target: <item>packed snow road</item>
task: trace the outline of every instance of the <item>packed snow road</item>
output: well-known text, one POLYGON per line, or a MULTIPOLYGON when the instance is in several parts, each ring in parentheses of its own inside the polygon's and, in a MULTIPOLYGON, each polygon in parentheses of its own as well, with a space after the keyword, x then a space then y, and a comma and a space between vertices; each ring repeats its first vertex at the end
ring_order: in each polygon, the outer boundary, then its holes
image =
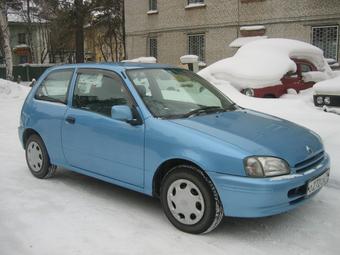
POLYGON ((300 95, 289 95, 283 98, 271 100, 246 98, 226 86, 231 98, 241 105, 289 119, 312 129, 321 135, 332 160, 332 169, 330 182, 318 195, 301 207, 288 213, 276 216, 258 219, 248 219, 226 218, 219 228, 207 235, 189 235, 175 229, 165 217, 157 200, 131 191, 62 169, 58 170, 54 179, 40 180, 33 177, 27 168, 23 151, 17 136, 17 131, 20 109, 28 89, 10 84, 6 84, 0 79, 0 228, 0 255, 23 254, 57 254, 224 254, 339 254, 340 219, 340 116, 316 110, 312 104, 309 90, 300 95))

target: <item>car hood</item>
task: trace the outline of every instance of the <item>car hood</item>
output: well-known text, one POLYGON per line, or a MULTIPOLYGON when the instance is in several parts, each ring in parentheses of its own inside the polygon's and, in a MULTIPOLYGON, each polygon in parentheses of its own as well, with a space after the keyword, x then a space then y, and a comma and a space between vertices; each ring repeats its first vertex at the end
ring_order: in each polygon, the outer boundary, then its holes
POLYGON ((207 134, 239 148, 251 155, 273 156, 285 159, 291 167, 304 160, 323 150, 323 146, 318 136, 311 131, 298 125, 282 119, 265 114, 249 110, 236 110, 236 111, 192 117, 193 118, 170 120, 173 122, 191 129, 207 134))

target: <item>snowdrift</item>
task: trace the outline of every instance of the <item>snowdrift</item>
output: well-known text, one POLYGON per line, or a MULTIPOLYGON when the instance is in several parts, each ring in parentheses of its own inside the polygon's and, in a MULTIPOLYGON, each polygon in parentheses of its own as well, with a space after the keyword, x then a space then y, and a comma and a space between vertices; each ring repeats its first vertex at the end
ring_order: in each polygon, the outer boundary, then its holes
POLYGON ((297 67, 292 58, 299 59, 305 59, 311 62, 317 67, 318 71, 323 72, 328 77, 332 77, 332 71, 323 56, 322 50, 310 44, 303 42, 294 40, 293 39, 272 39, 258 40, 247 44, 240 48, 234 56, 219 61, 200 71, 199 75, 214 83, 224 81, 229 81, 231 85, 240 90, 247 88, 261 88, 281 84, 281 78, 289 71, 295 72, 297 67))
POLYGON ((314 94, 323 95, 340 95, 340 76, 338 76, 332 79, 322 81, 317 83, 313 86, 314 94))
POLYGON ((26 96, 29 89, 28 87, 25 87, 13 82, 1 79, 0 80, 0 99, 13 98, 21 98, 26 96))

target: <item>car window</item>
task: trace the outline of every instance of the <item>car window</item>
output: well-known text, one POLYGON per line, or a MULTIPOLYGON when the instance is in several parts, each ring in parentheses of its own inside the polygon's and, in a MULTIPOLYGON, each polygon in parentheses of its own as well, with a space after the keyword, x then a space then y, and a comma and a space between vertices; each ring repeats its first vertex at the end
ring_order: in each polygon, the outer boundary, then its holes
POLYGON ((107 116, 111 116, 111 110, 112 106, 117 105, 128 105, 128 98, 126 90, 120 78, 103 73, 99 72, 94 73, 78 73, 73 99, 73 107, 101 114, 107 116))
POLYGON ((43 81, 39 87, 36 93, 35 98, 41 100, 52 101, 57 102, 66 103, 67 99, 67 92, 72 78, 73 70, 69 69, 67 70, 62 70, 54 71, 47 76, 43 81))
POLYGON ((178 118, 190 116, 192 112, 210 113, 215 111, 228 111, 234 109, 233 103, 227 99, 224 95, 220 94, 215 88, 202 78, 187 70, 175 68, 153 69, 149 69, 138 69, 128 70, 128 76, 135 86, 142 99, 148 108, 155 117, 168 118, 178 118), (140 81, 143 80, 143 83, 135 81, 140 81), (147 88, 143 90, 144 86, 147 88))
POLYGON ((297 78, 298 76, 297 72, 294 72, 290 71, 286 73, 284 77, 285 78, 297 78))
POLYGON ((300 64, 301 73, 304 73, 312 71, 312 69, 310 65, 304 64, 300 64))
POLYGON ((192 79, 185 75, 181 74, 172 75, 166 72, 159 72, 159 74, 155 79, 161 91, 162 97, 165 100, 182 101, 184 102, 195 103, 203 99, 204 99, 208 106, 218 106, 222 107, 220 100, 215 96, 208 90, 203 87, 201 83, 192 79))
POLYGON ((137 76, 132 79, 134 80, 132 80, 136 87, 140 95, 147 96, 152 96, 152 91, 151 93, 150 85, 147 78, 142 74, 138 75, 135 75, 137 76))

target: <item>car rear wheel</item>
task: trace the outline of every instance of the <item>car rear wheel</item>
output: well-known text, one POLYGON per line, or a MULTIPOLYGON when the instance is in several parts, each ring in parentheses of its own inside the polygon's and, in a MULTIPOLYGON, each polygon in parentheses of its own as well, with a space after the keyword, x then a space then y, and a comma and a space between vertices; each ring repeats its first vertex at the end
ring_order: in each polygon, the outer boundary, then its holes
POLYGON ((198 169, 191 166, 183 165, 173 168, 164 178, 161 187, 161 200, 164 211, 171 223, 177 228, 185 232, 194 234, 207 233, 211 231, 217 227, 223 218, 223 208, 221 204, 216 190, 212 182, 198 169))
POLYGON ((56 167, 50 164, 50 162, 48 154, 45 146, 43 141, 42 140, 39 136, 34 134, 29 137, 26 143, 26 158, 27 164, 31 172, 35 177, 40 178, 47 178, 51 177, 55 173, 56 167))

